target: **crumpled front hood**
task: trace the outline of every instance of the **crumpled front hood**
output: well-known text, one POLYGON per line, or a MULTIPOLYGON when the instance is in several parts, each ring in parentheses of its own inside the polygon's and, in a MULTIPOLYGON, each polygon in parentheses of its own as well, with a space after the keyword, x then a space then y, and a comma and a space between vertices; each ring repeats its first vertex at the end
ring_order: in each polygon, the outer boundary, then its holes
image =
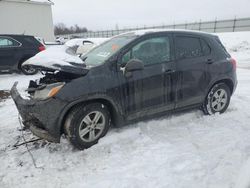
POLYGON ((39 53, 33 57, 24 62, 22 66, 31 66, 42 71, 59 71, 76 74, 83 75, 85 75, 88 70, 88 69, 84 63, 81 59, 81 58, 76 55, 73 49, 64 45, 60 46, 55 46, 51 47, 46 50, 39 53))

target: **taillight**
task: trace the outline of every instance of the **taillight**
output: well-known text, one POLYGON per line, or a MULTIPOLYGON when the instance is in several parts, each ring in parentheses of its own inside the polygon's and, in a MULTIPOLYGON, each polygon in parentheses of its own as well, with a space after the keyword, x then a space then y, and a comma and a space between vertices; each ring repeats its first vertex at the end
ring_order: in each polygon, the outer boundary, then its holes
POLYGON ((45 46, 44 47, 43 45, 39 47, 39 50, 40 52, 45 50, 46 49, 45 46))
POLYGON ((233 66, 233 67, 235 71, 237 67, 237 63, 235 59, 231 58, 230 61, 230 62, 233 66))

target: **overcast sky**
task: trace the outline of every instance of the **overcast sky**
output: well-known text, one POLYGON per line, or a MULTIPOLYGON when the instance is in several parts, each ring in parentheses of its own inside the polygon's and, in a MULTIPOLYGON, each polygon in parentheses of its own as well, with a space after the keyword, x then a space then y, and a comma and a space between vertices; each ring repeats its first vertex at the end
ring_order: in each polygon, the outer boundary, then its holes
POLYGON ((234 16, 241 17, 250 17, 250 0, 175 0, 69 0, 52 0, 55 4, 53 7, 53 14, 54 24, 61 22, 69 26, 76 24, 87 27, 90 30, 114 29, 117 23, 119 28, 149 25, 180 23, 193 21, 206 20, 213 20, 217 17, 218 19, 233 18, 234 16))

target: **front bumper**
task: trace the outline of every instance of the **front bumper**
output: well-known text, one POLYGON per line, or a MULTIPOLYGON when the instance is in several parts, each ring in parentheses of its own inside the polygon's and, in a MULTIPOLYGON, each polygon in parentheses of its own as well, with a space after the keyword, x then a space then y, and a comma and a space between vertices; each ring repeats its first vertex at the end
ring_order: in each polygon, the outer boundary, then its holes
POLYGON ((51 98, 43 101, 30 99, 23 99, 19 93, 16 87, 17 85, 17 81, 13 86, 10 93, 15 103, 23 122, 24 126, 29 129, 35 135, 39 137, 49 141, 58 143, 60 142, 61 130, 61 125, 58 124, 58 120, 60 116, 61 112, 66 105, 66 103, 60 100, 55 98, 51 98))

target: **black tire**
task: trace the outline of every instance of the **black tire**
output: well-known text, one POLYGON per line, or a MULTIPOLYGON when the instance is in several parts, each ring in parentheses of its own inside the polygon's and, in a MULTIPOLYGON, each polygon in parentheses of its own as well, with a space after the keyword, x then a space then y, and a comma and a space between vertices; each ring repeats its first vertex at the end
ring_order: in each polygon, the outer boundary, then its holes
POLYGON ((230 103, 231 95, 230 89, 229 88, 226 84, 222 83, 219 83, 215 85, 210 90, 202 106, 202 109, 205 115, 212 115, 216 113, 220 113, 220 114, 224 113, 227 109, 230 103))
POLYGON ((34 75, 38 73, 38 70, 34 68, 28 66, 24 66, 20 65, 20 70, 21 70, 23 74, 28 75, 34 75))
POLYGON ((85 106, 79 106, 73 109, 69 114, 66 119, 64 127, 64 130, 67 137, 73 146, 81 150, 86 149, 98 143, 99 139, 105 136, 107 133, 110 127, 111 121, 109 112, 106 106, 100 103, 90 103, 92 104, 88 104, 85 106), (96 125, 96 126, 101 125, 102 125, 103 129, 98 129, 93 128, 94 124, 94 119, 96 117, 97 113, 101 114, 96 125), (87 125, 86 120, 84 121, 85 118, 89 118, 93 121, 91 125, 87 125), (81 135, 80 130, 84 132, 87 128, 89 132, 88 132, 83 136, 81 135), (93 133, 94 131, 94 136, 97 136, 92 140, 90 139, 91 135, 89 134, 93 133))

